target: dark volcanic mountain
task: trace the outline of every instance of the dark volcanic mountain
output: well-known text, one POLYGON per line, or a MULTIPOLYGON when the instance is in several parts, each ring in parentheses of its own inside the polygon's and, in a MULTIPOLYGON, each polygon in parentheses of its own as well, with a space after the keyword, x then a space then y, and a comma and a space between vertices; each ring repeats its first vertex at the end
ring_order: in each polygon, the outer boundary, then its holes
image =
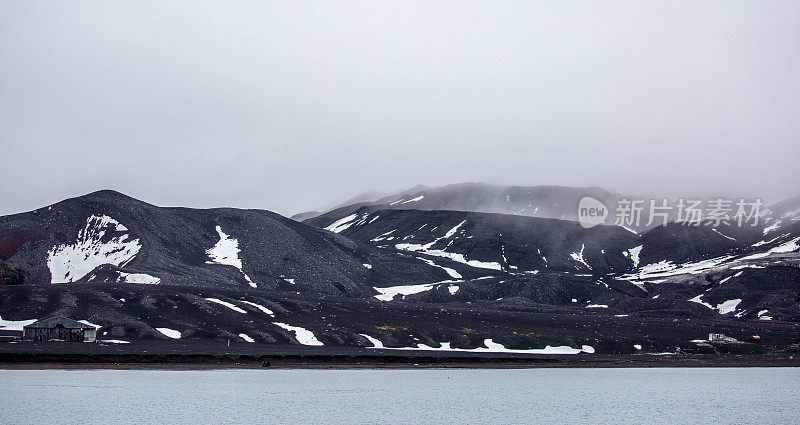
MULTIPOLYGON (((504 188, 456 185, 445 189, 425 189, 399 197, 343 207, 301 223, 264 210, 162 208, 110 191, 101 191, 33 211, 0 218, 0 260, 27 273, 23 284, 0 286, 0 333, 17 329, 30 320, 59 315, 97 324, 102 339, 218 341, 280 345, 310 345, 539 353, 643 352, 684 351, 754 352, 787 350, 800 339, 800 223, 790 201, 769 210, 767 225, 748 228, 668 225, 637 233, 617 226, 582 227, 574 221, 542 217, 564 214, 584 195, 586 189, 546 188, 504 188), (710 332, 722 332, 744 341, 756 333, 764 338, 762 344, 715 345, 702 342, 710 332), (483 191, 479 197, 460 199, 465 189, 483 191), (531 206, 530 215, 514 208, 531 206)), ((608 192, 591 189, 588 194, 607 201, 608 192)))
POLYGON ((448 299, 491 300, 519 297, 547 304, 581 303, 588 305, 614 306, 628 314, 631 308, 664 314, 705 314, 708 310, 743 316, 757 312, 780 311, 781 319, 794 320, 800 319, 800 307, 795 301, 798 295, 794 283, 773 287, 771 291, 725 284, 729 280, 734 283, 746 271, 753 279, 792 279, 786 267, 797 267, 800 235, 800 222, 786 222, 779 232, 775 226, 687 226, 675 223, 656 227, 640 235, 616 226, 600 226, 585 230, 576 222, 506 215, 450 211, 428 211, 385 209, 380 205, 362 206, 348 215, 340 217, 332 212, 306 221, 361 242, 372 244, 383 249, 396 249, 412 253, 425 261, 450 270, 451 277, 464 279, 453 294, 432 291, 423 293, 426 299, 441 301, 448 299), (729 297, 714 303, 704 301, 706 297, 729 297), (736 308, 729 309, 718 305, 736 301, 736 308), (673 299, 673 303, 665 306, 664 299, 673 299))
POLYGON ((441 271, 397 254, 380 250, 263 210, 163 208, 154 206, 112 191, 100 191, 27 213, 0 217, 0 258, 30 271, 28 281, 35 284, 103 281, 236 288, 285 289, 298 292, 368 296, 375 292, 371 287, 433 280, 447 277, 441 271))

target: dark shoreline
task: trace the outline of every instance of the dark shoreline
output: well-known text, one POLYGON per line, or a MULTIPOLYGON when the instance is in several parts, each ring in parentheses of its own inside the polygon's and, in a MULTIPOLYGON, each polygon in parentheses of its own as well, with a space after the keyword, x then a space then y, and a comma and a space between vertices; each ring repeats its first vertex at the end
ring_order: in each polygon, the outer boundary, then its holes
POLYGON ((133 339, 129 344, 45 342, 22 341, 0 343, 0 369, 139 369, 172 370, 301 368, 312 369, 393 369, 416 368, 637 368, 660 367, 800 367, 800 351, 790 350, 767 353, 738 352, 716 353, 691 353, 678 351, 674 354, 638 353, 581 353, 572 355, 534 354, 501 352, 497 353, 453 351, 429 351, 382 349, 342 346, 318 347, 293 344, 229 344, 206 340, 186 340, 166 341, 133 339))
POLYGON ((1 353, 0 358, 0 369, 14 370, 61 369, 179 370, 248 369, 391 369, 448 368, 512 369, 531 368, 609 368, 698 367, 800 367, 800 357, 793 355, 637 355, 587 355, 565 356, 508 357, 454 356, 418 353, 410 356, 384 355, 264 355, 260 356, 199 354, 191 355, 101 355, 23 354, 1 353))

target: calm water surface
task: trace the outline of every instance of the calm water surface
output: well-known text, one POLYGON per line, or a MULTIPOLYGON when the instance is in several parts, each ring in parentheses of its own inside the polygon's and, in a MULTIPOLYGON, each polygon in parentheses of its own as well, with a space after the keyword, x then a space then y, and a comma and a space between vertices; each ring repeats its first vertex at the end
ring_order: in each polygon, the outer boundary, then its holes
POLYGON ((667 368, 663 369, 538 369, 516 370, 444 369, 430 370, 255 370, 161 371, 74 370, 1 371, 0 423, 16 424, 99 423, 241 423, 245 424, 278 423, 493 423, 603 423, 660 424, 703 423, 726 424, 766 423, 783 424, 800 423, 800 368, 702 369, 667 368))

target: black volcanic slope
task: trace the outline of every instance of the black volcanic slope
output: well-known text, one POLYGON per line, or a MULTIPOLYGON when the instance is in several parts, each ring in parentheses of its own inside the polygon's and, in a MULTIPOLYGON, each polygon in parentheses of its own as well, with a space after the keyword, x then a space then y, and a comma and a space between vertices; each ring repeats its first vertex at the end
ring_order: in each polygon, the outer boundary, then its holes
MULTIPOLYGON (((182 341, 204 341, 216 347, 224 347, 226 343, 247 345, 244 335, 253 340, 255 346, 286 347, 302 347, 296 334, 276 324, 289 324, 309 330, 324 347, 373 347, 373 343, 363 334, 379 340, 387 347, 413 347, 421 344, 439 349, 447 342, 451 348, 472 349, 485 346, 486 338, 512 349, 542 348, 548 345, 579 347, 589 345, 599 353, 672 352, 679 348, 685 352, 749 353, 798 351, 791 346, 800 340, 800 328, 793 323, 752 320, 723 320, 709 316, 675 320, 674 316, 654 317, 632 313, 629 317, 618 317, 608 312, 586 311, 582 308, 551 306, 519 302, 495 303, 478 302, 441 305, 426 303, 381 302, 376 300, 322 296, 313 300, 294 293, 265 293, 260 291, 171 286, 88 283, 81 285, 12 286, 0 288, 0 307, 4 311, 3 320, 65 315, 100 326, 98 337, 108 341, 135 341, 144 339, 159 341, 168 349, 182 341), (720 332, 745 342, 754 334, 763 337, 760 344, 698 344, 690 341, 706 338, 709 332, 720 332), (157 329, 166 328, 181 331, 181 340, 169 339, 157 329), (239 312, 208 300, 212 298, 227 302, 243 311, 239 312), (269 314, 249 303, 254 303, 273 312, 269 314)), ((26 344, 17 344, 13 347, 24 351, 26 344)), ((0 347, 5 353, 13 348, 0 347)), ((60 351, 60 343, 51 348, 60 351)))
POLYGON ((111 191, 101 191, 26 213, 0 217, 0 260, 29 272, 23 284, 0 286, 0 334, 21 327, 26 321, 58 314, 97 324, 101 339, 126 340, 148 339, 170 344, 179 333, 181 340, 282 345, 320 345, 327 347, 398 347, 452 349, 542 349, 548 345, 572 353, 703 352, 781 352, 796 350, 800 341, 800 222, 791 201, 769 212, 767 225, 749 228, 666 225, 639 234, 613 225, 585 229, 573 221, 483 212, 416 209, 383 203, 346 207, 300 223, 263 210, 160 208, 111 191), (742 344, 699 343, 711 332, 721 332, 740 340, 742 344), (745 343, 755 333, 763 337, 760 344, 745 343))
POLYGON ((256 287, 265 289, 285 289, 302 292, 368 296, 373 293, 372 287, 434 280, 448 277, 441 270, 390 252, 386 252, 263 210, 160 208, 112 191, 100 191, 34 211, 0 218, 0 258, 30 271, 28 281, 34 283, 60 283, 72 281, 130 281, 141 284, 156 278, 163 285, 183 285, 237 288, 249 288, 248 277, 256 287), (232 265, 208 263, 214 259, 207 253, 222 239, 216 228, 235 240, 238 251, 234 255, 240 262, 242 270, 232 265), (54 269, 67 271, 55 274, 54 269), (65 247, 57 254, 58 247, 65 247), (364 264, 373 265, 370 270, 364 264))
POLYGON ((795 279, 785 273, 798 265, 798 242, 800 222, 785 219, 781 227, 688 226, 672 223, 638 234, 615 226, 601 226, 585 229, 575 222, 507 215, 448 211, 426 211, 383 209, 379 206, 364 206, 345 216, 326 214, 306 221, 362 242, 386 249, 400 249, 441 267, 451 268, 463 278, 457 282, 459 289, 453 293, 440 288, 404 297, 434 302, 453 300, 506 300, 510 297, 518 297, 544 304, 576 304, 619 309, 622 315, 635 310, 642 314, 668 316, 722 314, 733 317, 775 318, 770 313, 791 321, 800 317, 796 285, 788 284, 773 288, 769 292, 733 284, 743 273, 763 279, 795 279), (731 276, 720 284, 712 291, 709 286, 731 276))
MULTIPOLYGON (((600 226, 585 230, 576 222, 520 216, 452 211, 385 210, 371 212, 373 208, 365 207, 356 212, 350 227, 346 221, 339 226, 328 227, 352 239, 381 246, 399 246, 403 250, 414 250, 414 245, 432 243, 425 251, 445 250, 464 254, 468 259, 499 264, 502 269, 509 270, 529 271, 545 269, 561 271, 595 273, 604 274, 615 271, 627 271, 633 266, 630 260, 622 253, 635 246, 638 240, 637 235, 620 227, 600 226), (582 262, 572 257, 579 256, 583 251, 582 262)), ((328 221, 321 217, 306 221, 311 224, 321 224, 328 221)))

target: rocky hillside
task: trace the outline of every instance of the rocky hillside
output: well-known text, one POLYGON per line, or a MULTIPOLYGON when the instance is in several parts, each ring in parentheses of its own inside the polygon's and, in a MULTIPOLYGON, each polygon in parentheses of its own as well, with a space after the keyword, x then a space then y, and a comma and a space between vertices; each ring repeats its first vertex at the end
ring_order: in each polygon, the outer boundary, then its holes
POLYGON ((27 275, 27 271, 20 268, 14 266, 0 259, 0 285, 18 285, 23 283, 27 275))
POLYGON ((759 352, 791 350, 800 337, 800 224, 790 205, 771 209, 766 225, 750 228, 668 225, 637 233, 615 226, 582 227, 573 221, 493 212, 411 209, 398 203, 362 204, 299 222, 263 210, 162 208, 110 191, 101 191, 33 211, 0 218, 0 259, 30 271, 23 285, 0 286, 0 333, 12 333, 34 320, 58 314, 97 325, 102 340, 121 343, 145 339, 169 342, 177 340, 307 346, 556 354, 663 352, 759 352), (740 340, 742 344, 712 344, 705 340, 710 332, 721 332, 740 340), (755 334, 763 337, 761 344, 746 343, 755 334))
POLYGON ((32 284, 64 284, 90 282, 126 282, 134 284, 184 285, 226 288, 250 288, 369 297, 374 291, 373 286, 434 280, 448 276, 440 270, 391 252, 387 252, 264 210, 163 208, 154 206, 112 191, 101 191, 26 213, 0 217, 0 257, 30 271, 28 281, 32 284))
POLYGON ((321 216, 306 221, 359 241, 387 250, 401 250, 446 270, 452 278, 447 291, 429 287, 403 288, 404 299, 423 299, 433 302, 452 300, 506 300, 512 296, 547 304, 574 304, 606 309, 616 308, 620 314, 629 314, 632 309, 658 315, 700 315, 713 313, 735 317, 773 318, 768 312, 783 320, 800 320, 797 285, 794 275, 799 259, 800 222, 777 228, 769 224, 755 227, 721 226, 688 226, 672 223, 638 234, 616 226, 601 226, 585 229, 575 222, 507 215, 464 212, 381 209, 376 206, 364 206, 344 217, 321 216), (756 281, 784 281, 769 288, 751 284, 756 281))

